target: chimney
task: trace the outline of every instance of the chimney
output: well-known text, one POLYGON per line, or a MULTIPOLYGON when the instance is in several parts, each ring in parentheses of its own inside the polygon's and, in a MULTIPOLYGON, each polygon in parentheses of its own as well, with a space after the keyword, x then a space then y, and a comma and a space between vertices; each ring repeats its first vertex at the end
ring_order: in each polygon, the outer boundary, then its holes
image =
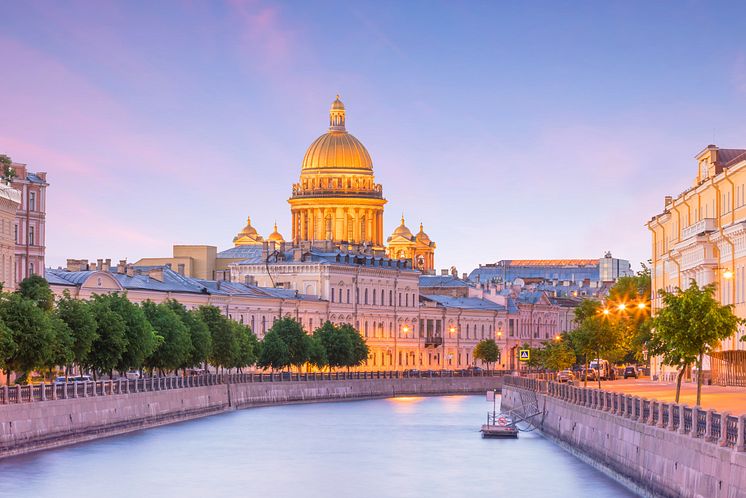
POLYGON ((448 269, 441 269, 441 276, 448 276, 449 274, 449 273, 448 269))
POLYGON ((126 259, 124 260, 119 260, 119 262, 117 266, 117 270, 116 270, 118 274, 124 274, 126 270, 126 259))
POLYGON ((96 271, 97 267, 97 263, 91 263, 90 266, 90 270, 95 271, 96 271))
POLYGON ((85 271, 89 269, 88 259, 83 259, 81 260, 80 261, 80 271, 85 271))
POLYGON ((464 281, 468 279, 468 277, 467 273, 462 273, 462 280, 464 280, 464 281))
POLYGON ((133 277, 135 273, 134 268, 131 264, 127 264, 125 268, 125 272, 128 277, 133 277))
POLYGON ((302 261, 302 255, 303 253, 301 248, 299 247, 294 247, 292 256, 293 260, 294 261, 298 262, 302 261))
POLYGON ((251 275, 245 275, 244 278, 244 284, 253 286, 257 284, 256 283, 255 278, 251 275))
POLYGON ((111 267, 111 259, 105 259, 104 261, 103 268, 99 263, 99 268, 103 271, 110 271, 111 267))
POLYGON ((162 282, 164 281, 164 271, 162 267, 158 267, 160 268, 156 268, 148 270, 147 275, 149 278, 162 282))
POLYGON ((665 196, 664 201, 664 208, 667 208, 669 204, 671 204, 673 201, 673 197, 671 196, 665 196))
POLYGON ((170 270, 172 269, 172 264, 170 263, 166 263, 165 266, 167 268, 170 270))
POLYGON ((262 262, 266 262, 268 255, 269 245, 267 241, 263 241, 262 243, 262 247, 261 256, 262 262))

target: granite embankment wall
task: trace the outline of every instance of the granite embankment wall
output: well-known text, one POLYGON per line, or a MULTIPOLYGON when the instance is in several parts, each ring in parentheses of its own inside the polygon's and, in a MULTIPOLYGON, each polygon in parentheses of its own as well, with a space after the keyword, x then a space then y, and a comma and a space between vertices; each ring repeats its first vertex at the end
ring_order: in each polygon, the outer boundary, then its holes
POLYGON ((142 392, 123 392, 120 384, 118 392, 115 384, 103 387, 97 395, 88 394, 83 397, 0 405, 0 458, 71 444, 242 408, 280 404, 379 398, 410 395, 436 395, 470 393, 483 393, 487 390, 501 387, 502 377, 475 377, 409 378, 285 381, 275 382, 225 383, 142 392))
POLYGON ((660 402, 603 391, 531 380, 510 378, 502 389, 502 408, 522 411, 535 401, 541 415, 535 417, 535 423, 544 434, 584 460, 606 471, 641 494, 651 496, 674 497, 746 498, 746 418, 696 410, 686 406, 660 402))

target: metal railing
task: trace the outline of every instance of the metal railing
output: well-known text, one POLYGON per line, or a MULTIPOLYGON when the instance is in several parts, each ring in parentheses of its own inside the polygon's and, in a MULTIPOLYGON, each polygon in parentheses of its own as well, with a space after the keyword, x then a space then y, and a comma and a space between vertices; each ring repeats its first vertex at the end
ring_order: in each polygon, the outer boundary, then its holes
POLYGON ((403 379, 412 378, 451 378, 503 376, 511 372, 506 371, 469 369, 465 370, 430 370, 422 371, 413 369, 404 371, 367 371, 298 373, 290 372, 218 374, 209 374, 186 376, 148 377, 137 379, 124 379, 89 381, 78 381, 29 385, 0 386, 0 405, 48 401, 62 399, 116 395, 177 389, 201 387, 222 384, 231 384, 265 382, 303 382, 349 380, 403 379))
POLYGON ((548 395, 568 403, 606 412, 616 416, 632 419, 643 424, 655 426, 662 429, 677 432, 741 452, 746 451, 746 415, 736 416, 681 404, 656 401, 625 394, 531 378, 508 376, 503 379, 504 385, 548 395))

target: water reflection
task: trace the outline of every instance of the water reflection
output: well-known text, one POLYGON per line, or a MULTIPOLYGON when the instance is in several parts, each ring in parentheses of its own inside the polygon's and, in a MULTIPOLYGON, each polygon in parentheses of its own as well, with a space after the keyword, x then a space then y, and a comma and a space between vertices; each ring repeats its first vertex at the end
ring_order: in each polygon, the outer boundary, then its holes
POLYGON ((534 433, 522 433, 519 440, 482 440, 477 431, 491 405, 481 396, 448 396, 298 405, 250 409, 116 437, 0 462, 0 496, 25 497, 126 497, 139 496, 220 497, 224 496, 307 497, 511 497, 632 496, 625 489, 534 433))

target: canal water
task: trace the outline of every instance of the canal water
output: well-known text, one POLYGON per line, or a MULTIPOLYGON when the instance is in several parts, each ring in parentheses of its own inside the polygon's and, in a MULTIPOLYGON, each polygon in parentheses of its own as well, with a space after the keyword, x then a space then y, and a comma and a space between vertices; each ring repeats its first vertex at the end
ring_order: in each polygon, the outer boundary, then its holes
POLYGON ((248 409, 0 461, 0 496, 19 498, 72 497, 76 498, 161 496, 168 497, 420 497, 624 497, 635 496, 603 474, 580 461, 536 433, 521 433, 518 440, 482 440, 478 431, 492 405, 482 396, 443 396, 281 406, 248 409))

